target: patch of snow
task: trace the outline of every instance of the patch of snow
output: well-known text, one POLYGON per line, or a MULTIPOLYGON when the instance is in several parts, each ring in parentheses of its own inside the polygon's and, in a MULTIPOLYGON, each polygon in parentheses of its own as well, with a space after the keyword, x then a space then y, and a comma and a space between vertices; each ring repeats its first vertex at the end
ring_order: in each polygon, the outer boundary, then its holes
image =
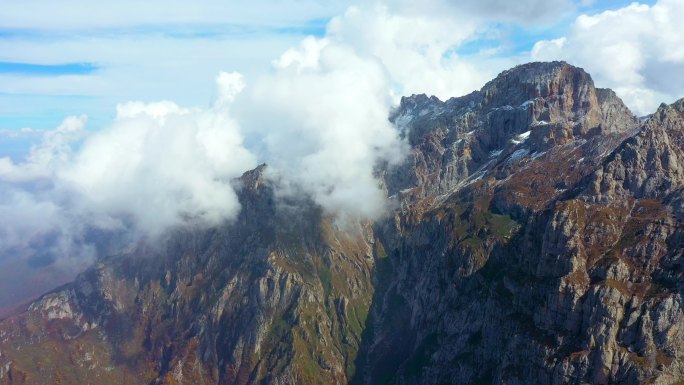
POLYGON ((528 107, 536 102, 533 100, 529 100, 521 104, 519 108, 521 109, 525 109, 530 108, 528 107))
POLYGON ((533 126, 544 125, 550 124, 549 123, 543 120, 539 120, 541 121, 535 121, 537 122, 533 123, 533 126))
POLYGON ((529 154, 529 150, 525 149, 519 149, 512 153, 510 157, 510 162, 516 161, 522 158, 528 154, 529 154))
POLYGON ((527 131, 517 136, 513 139, 512 138, 511 142, 517 145, 522 143, 526 141, 530 137, 531 131, 527 131))
POLYGON ((547 152, 545 151, 541 152, 535 152, 532 154, 531 155, 531 159, 536 159, 542 156, 547 152))
POLYGON ((452 187, 446 192, 437 196, 434 202, 434 208, 442 204, 451 196, 456 192, 467 186, 480 180, 486 175, 486 169, 494 161, 490 161, 479 169, 479 170, 462 180, 452 187))
POLYGON ((489 155, 490 158, 497 157, 502 154, 502 150, 494 150, 496 151, 491 151, 489 155))
POLYGON ((402 114, 395 119, 395 126, 401 129, 408 127, 409 125, 413 120, 414 119, 413 115, 409 114, 402 114))
POLYGON ((465 181, 468 182, 464 185, 468 185, 471 184, 480 180, 484 177, 485 173, 486 172, 479 172, 473 175, 474 177, 475 178, 471 179, 470 178, 465 181), (478 176, 475 176, 476 175, 478 176))

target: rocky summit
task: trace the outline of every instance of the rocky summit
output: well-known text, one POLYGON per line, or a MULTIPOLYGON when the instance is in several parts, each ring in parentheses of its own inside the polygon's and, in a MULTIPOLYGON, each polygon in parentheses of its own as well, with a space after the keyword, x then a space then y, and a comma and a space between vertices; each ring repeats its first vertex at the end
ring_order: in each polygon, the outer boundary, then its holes
POLYGON ((595 88, 589 73, 562 62, 524 64, 502 73, 479 91, 445 101, 419 94, 404 98, 389 118, 411 146, 411 153, 400 166, 378 168, 377 175, 395 209, 379 221, 341 224, 306 198, 281 197, 262 166, 244 174, 239 182, 242 210, 236 221, 208 229, 177 229, 159 242, 141 242, 117 255, 105 256, 73 282, 34 301, 24 313, 0 321, 0 384, 431 384, 631 384, 684 385, 684 99, 661 107, 646 120, 638 120, 611 90, 595 88))

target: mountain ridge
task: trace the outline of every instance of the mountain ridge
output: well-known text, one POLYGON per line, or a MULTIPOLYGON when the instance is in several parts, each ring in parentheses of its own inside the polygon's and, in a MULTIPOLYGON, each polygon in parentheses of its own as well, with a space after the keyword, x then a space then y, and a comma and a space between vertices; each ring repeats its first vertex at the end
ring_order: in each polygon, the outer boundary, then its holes
POLYGON ((588 73, 563 62, 525 64, 503 72, 479 91, 443 102, 420 94, 404 98, 389 118, 413 147, 410 156, 397 168, 380 170, 377 176, 398 207, 383 219, 339 226, 307 197, 275 197, 276 184, 265 176, 266 165, 243 174, 238 195, 243 208, 236 221, 216 228, 174 231, 162 245, 139 244, 127 254, 102 259, 68 286, 43 296, 24 313, 0 322, 0 384, 98 383, 201 384, 439 384, 444 383, 521 384, 610 383, 668 385, 684 380, 683 277, 684 205, 683 153, 684 99, 662 108, 641 123, 611 90, 596 89, 588 73))

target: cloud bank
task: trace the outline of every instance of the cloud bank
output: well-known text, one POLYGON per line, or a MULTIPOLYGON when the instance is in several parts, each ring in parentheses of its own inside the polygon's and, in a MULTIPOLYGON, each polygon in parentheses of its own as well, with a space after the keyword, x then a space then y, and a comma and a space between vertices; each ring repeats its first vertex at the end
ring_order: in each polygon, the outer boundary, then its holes
POLYGON ((42 142, 31 149, 24 162, 16 163, 8 158, 0 158, 0 214, 5 220, 0 223, 0 253, 4 262, 8 259, 24 258, 30 260, 42 254, 58 268, 68 271, 79 269, 95 257, 96 248, 102 244, 92 236, 98 232, 110 236, 125 234, 128 240, 142 236, 155 237, 169 227, 190 224, 213 225, 232 218, 238 213, 239 205, 232 180, 257 164, 254 156, 243 147, 237 124, 228 114, 234 96, 244 87, 240 74, 222 72, 217 79, 219 97, 213 107, 203 110, 182 108, 171 102, 144 103, 131 102, 118 105, 116 118, 109 128, 95 132, 86 132, 86 117, 69 117, 56 129, 43 134, 42 142))
POLYGON ((677 0, 659 0, 652 6, 636 3, 620 9, 607 11, 594 15, 583 15, 578 17, 572 25, 567 35, 556 39, 541 41, 535 44, 531 54, 534 60, 545 60, 562 59, 585 68, 596 79, 597 85, 614 89, 635 112, 642 115, 654 112, 660 102, 671 102, 684 95, 684 36, 681 21, 684 17, 684 2, 677 0))

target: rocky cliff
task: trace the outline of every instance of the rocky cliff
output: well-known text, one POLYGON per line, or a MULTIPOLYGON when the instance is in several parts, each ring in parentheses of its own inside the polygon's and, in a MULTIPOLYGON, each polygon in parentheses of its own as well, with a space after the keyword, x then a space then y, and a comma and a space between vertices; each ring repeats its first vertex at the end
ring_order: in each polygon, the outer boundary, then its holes
POLYGON ((390 118, 413 148, 403 165, 378 170, 378 176, 397 209, 376 223, 337 224, 306 198, 283 198, 274 193, 278 183, 263 176, 263 166, 244 175, 240 181, 241 214, 235 222, 211 229, 178 229, 162 240, 143 242, 119 255, 107 256, 71 283, 40 298, 24 313, 0 322, 0 383, 5 384, 564 384, 679 384, 684 376, 684 101, 662 106, 644 123, 635 118, 611 90, 596 89, 588 73, 563 62, 525 64, 504 72, 477 92, 443 101, 420 94, 404 98, 390 118))

